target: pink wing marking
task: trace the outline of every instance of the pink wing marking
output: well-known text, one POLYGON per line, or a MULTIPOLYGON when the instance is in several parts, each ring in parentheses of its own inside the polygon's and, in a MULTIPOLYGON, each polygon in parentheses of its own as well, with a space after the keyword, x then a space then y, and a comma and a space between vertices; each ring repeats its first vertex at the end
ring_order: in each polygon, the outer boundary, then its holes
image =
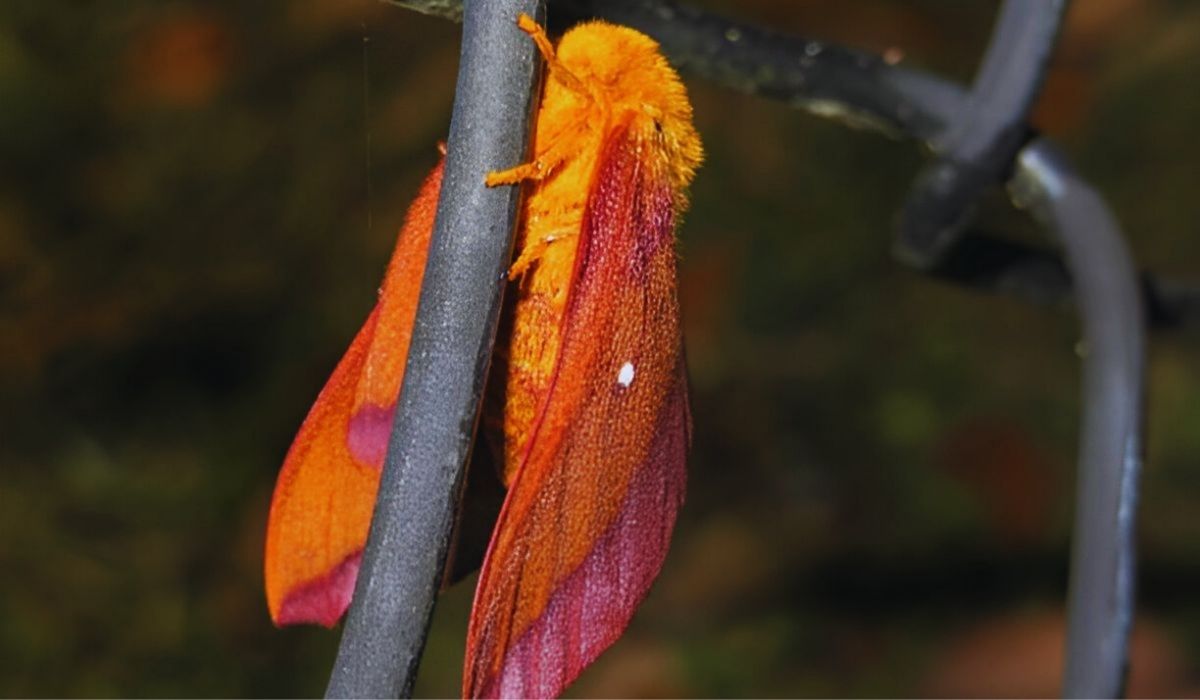
POLYGON ((365 403, 351 418, 348 425, 347 445, 353 458, 362 464, 381 469, 385 458, 395 411, 395 403, 390 406, 379 406, 365 403))
POLYGON ((315 622, 328 628, 334 626, 348 606, 354 591, 355 583, 360 566, 362 553, 360 551, 348 557, 327 575, 311 582, 295 590, 282 602, 279 615, 278 624, 283 625, 311 622, 315 622))

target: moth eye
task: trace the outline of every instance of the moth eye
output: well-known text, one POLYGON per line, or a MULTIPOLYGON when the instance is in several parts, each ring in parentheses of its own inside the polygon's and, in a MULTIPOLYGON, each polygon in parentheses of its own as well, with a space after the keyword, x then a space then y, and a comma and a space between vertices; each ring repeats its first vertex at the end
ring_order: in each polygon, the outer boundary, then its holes
POLYGON ((661 122, 657 119, 653 120, 655 130, 658 134, 662 134, 663 128, 661 122))

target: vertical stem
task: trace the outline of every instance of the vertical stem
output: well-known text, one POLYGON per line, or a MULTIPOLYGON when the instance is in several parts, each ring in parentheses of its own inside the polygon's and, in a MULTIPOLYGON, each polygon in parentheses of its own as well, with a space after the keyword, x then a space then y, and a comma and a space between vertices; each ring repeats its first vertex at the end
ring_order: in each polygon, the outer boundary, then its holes
POLYGON ((1062 693, 1066 697, 1117 697, 1123 694, 1128 662, 1128 640, 1134 614, 1136 512, 1143 445, 1144 371, 1144 330, 1140 289, 1133 264, 1118 226, 1101 197, 1071 171, 1063 156, 1045 141, 1032 142, 1019 155, 1013 189, 1014 198, 1027 205, 1061 241, 1072 277, 1083 329, 1084 357, 1083 410, 1075 523, 1069 587, 1066 663, 1062 693))
POLYGON ((541 18, 545 0, 472 0, 465 4, 461 54, 443 183, 409 355, 372 524, 353 599, 327 692, 327 697, 393 697, 410 695, 424 645, 452 529, 459 493, 473 438, 497 323, 520 195, 518 187, 488 189, 483 185, 485 173, 521 162, 526 158, 538 66, 532 43, 514 24, 519 11, 541 18))

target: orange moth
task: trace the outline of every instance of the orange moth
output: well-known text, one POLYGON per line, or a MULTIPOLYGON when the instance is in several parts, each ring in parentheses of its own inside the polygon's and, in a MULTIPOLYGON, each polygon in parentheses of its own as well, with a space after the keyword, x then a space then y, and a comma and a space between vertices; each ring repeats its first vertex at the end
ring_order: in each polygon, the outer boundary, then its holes
MULTIPOLYGON (((661 568, 685 486, 685 460, 691 431, 677 296, 675 222, 686 206, 685 192, 703 155, 685 89, 653 40, 629 28, 594 21, 574 27, 554 46, 534 20, 522 15, 517 24, 534 39, 548 67, 530 162, 486 175, 487 186, 526 185, 503 333, 498 339, 483 427, 508 491, 481 569, 468 631, 463 696, 547 697, 557 695, 622 632, 661 568)), ((405 221, 377 303, 304 422, 280 472, 268 525, 265 570, 269 609, 277 625, 310 621, 332 626, 348 607, 366 538, 412 327, 441 175, 440 164, 425 182, 405 221)))

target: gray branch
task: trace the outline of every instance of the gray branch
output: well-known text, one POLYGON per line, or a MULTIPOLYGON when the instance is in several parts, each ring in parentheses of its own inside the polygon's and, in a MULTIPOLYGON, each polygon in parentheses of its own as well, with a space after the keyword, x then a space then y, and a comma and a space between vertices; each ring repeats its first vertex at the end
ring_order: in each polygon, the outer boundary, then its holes
POLYGON ((1084 367, 1083 409, 1076 508, 1068 600, 1067 656, 1063 690, 1064 697, 1117 697, 1123 694, 1127 666, 1128 640, 1133 618, 1136 557, 1135 536, 1139 478, 1143 459, 1144 335, 1139 291, 1132 261, 1117 224, 1101 197, 1073 172, 1060 153, 1044 141, 1035 141, 1021 152, 1011 187, 1015 201, 1025 206, 1061 241, 1074 282, 1083 329, 1084 367))
POLYGON ((406 369, 368 541, 327 694, 331 697, 393 697, 410 695, 443 570, 495 336, 520 193, 518 187, 485 188, 485 173, 511 166, 526 159, 538 66, 532 41, 514 25, 520 11, 543 18, 541 0, 478 0, 468 3, 463 27, 461 57, 442 188, 406 369))

